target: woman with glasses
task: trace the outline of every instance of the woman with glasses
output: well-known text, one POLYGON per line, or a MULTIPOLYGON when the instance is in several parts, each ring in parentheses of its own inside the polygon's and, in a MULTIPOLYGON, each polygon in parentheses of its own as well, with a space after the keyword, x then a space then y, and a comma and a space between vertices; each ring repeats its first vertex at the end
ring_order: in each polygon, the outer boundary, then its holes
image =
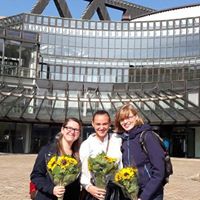
POLYGON ((47 171, 47 159, 56 154, 59 155, 68 155, 72 156, 78 160, 79 160, 79 152, 78 154, 80 144, 79 142, 82 126, 81 122, 75 118, 68 118, 63 124, 59 133, 56 135, 55 140, 52 144, 48 144, 43 147, 40 151, 36 159, 31 175, 31 181, 36 185, 37 191, 36 195, 35 200, 56 200, 64 195, 64 200, 78 200, 80 192, 80 185, 78 179, 66 187, 62 186, 55 186, 50 177, 47 171))
POLYGON ((163 150, 159 142, 156 137, 152 133, 152 129, 150 125, 144 123, 143 119, 139 115, 138 111, 134 108, 132 104, 126 104, 120 108, 117 112, 115 118, 115 128, 118 133, 122 135, 122 161, 124 167, 128 166, 132 166, 137 167, 139 176, 139 189, 138 200, 163 200, 163 183, 165 172, 164 160, 165 158, 163 150), (144 140, 146 149, 148 154, 143 150, 140 141, 140 135, 145 132, 145 136, 144 140))

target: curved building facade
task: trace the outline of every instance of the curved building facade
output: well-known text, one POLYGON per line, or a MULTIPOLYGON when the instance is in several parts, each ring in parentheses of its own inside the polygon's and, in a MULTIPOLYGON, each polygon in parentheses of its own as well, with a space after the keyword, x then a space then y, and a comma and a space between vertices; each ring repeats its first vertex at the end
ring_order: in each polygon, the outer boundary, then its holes
POLYGON ((200 157, 200 130, 199 126, 200 118, 200 106, 199 102, 200 80, 200 16, 198 12, 200 5, 193 5, 165 10, 158 12, 154 10, 133 4, 125 4, 119 5, 114 1, 103 1, 106 6, 114 6, 110 3, 115 2, 115 7, 125 10, 121 22, 112 21, 102 5, 101 21, 94 21, 88 18, 92 12, 93 1, 91 1, 82 19, 72 19, 69 10, 65 13, 61 5, 58 9, 62 17, 41 16, 41 10, 45 8, 34 6, 33 13, 25 13, 0 19, 0 56, 1 60, 0 77, 0 120, 1 128, 0 133, 1 151, 8 152, 16 152, 33 153, 38 151, 41 146, 51 140, 59 129, 62 122, 69 116, 77 117, 84 122, 84 138, 92 131, 91 122, 92 114, 98 109, 106 109, 113 119, 116 109, 125 103, 130 102, 140 111, 146 122, 150 123, 157 132, 171 141, 170 153, 174 156, 181 157, 200 157))

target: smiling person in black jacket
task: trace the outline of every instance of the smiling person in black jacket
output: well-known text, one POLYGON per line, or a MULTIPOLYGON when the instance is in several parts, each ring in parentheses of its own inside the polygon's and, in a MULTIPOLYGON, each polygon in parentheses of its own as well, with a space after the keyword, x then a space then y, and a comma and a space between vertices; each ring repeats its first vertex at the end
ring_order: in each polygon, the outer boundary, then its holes
POLYGON ((66 187, 62 186, 55 186, 50 177, 47 171, 47 165, 46 163, 47 159, 56 154, 59 155, 70 155, 79 160, 79 156, 78 152, 79 148, 79 141, 81 129, 82 126, 80 121, 75 118, 68 118, 63 124, 60 132, 56 136, 55 142, 47 145, 42 148, 39 153, 35 162, 31 175, 31 181, 35 184, 37 188, 37 192, 35 200, 56 200, 64 194, 64 200, 78 200, 80 192, 80 184, 78 179, 66 187))
POLYGON ((124 167, 129 166, 133 166, 137 167, 139 176, 138 178, 139 184, 139 189, 138 200, 163 200, 163 182, 165 171, 164 161, 165 155, 164 157, 164 152, 159 142, 156 137, 152 134, 152 128, 148 124, 144 124, 143 119, 139 116, 138 111, 134 108, 132 104, 126 104, 120 108, 116 114, 115 119, 115 128, 118 133, 122 134, 123 141, 122 144, 122 159, 124 167), (144 131, 146 132, 145 137, 145 144, 148 154, 148 156, 144 151, 140 143, 140 134, 144 131))

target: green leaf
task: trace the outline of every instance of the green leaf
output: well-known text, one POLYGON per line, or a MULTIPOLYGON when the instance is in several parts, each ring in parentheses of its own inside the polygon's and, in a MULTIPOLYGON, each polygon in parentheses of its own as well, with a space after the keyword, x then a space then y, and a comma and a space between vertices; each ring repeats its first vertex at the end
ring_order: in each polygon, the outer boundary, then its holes
POLYGON ((52 174, 58 175, 56 174, 60 174, 61 168, 58 166, 57 166, 53 169, 52 174))

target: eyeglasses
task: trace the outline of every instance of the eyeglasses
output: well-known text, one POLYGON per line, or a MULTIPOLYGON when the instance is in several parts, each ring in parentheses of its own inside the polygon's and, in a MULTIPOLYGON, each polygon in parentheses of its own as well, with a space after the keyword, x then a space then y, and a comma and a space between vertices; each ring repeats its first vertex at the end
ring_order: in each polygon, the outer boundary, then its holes
POLYGON ((75 128, 67 126, 63 127, 68 131, 72 131, 76 133, 79 133, 80 131, 80 129, 75 128))
POLYGON ((121 120, 120 121, 121 124, 125 123, 125 121, 130 120, 135 116, 133 115, 129 115, 131 116, 128 116, 125 118, 121 120))

